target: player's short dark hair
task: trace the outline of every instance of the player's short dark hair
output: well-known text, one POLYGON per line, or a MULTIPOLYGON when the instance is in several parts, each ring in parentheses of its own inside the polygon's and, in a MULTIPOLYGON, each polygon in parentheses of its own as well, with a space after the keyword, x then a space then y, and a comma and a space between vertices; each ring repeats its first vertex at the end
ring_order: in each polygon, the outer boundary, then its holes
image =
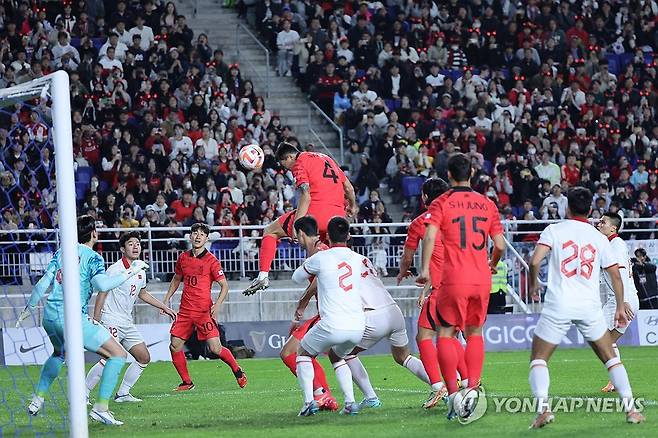
POLYGON ((617 213, 609 212, 605 212, 602 216, 609 218, 614 226, 616 227, 618 233, 620 231, 623 224, 623 220, 621 216, 617 213))
POLYGON ((134 238, 141 242, 141 236, 139 232, 137 231, 131 231, 123 233, 120 237, 119 242, 121 247, 123 248, 128 241, 132 238, 134 238))
POLYGON ((199 222, 194 224, 191 227, 191 232, 199 231, 204 232, 207 236, 208 234, 209 236, 210 232, 209 226, 204 223, 199 222))
POLYGON ((349 238, 349 225, 348 221, 344 217, 336 216, 331 218, 328 224, 328 230, 329 240, 333 243, 346 243, 349 238))
POLYGON ((452 179, 458 182, 462 182, 470 180, 471 176, 471 161, 464 153, 458 153, 451 156, 448 161, 448 171, 450 174, 452 179))
POLYGON ((318 226, 317 222, 313 216, 305 216, 298 219, 294 222, 294 228, 296 232, 303 231, 308 237, 313 237, 318 235, 318 226))
POLYGON ((285 159, 290 155, 295 156, 301 152, 293 144, 286 142, 281 142, 278 146, 276 152, 276 160, 281 161, 285 159))
POLYGON ((593 196, 590 190, 584 187, 578 186, 569 189, 567 194, 569 211, 571 211, 572 215, 579 216, 588 216, 591 208, 593 196))
POLYGON ((437 198, 442 194, 449 190, 449 185, 446 181, 441 178, 436 177, 434 178, 428 178, 423 184, 422 189, 422 193, 427 196, 427 200, 426 204, 429 205, 433 200, 437 198))
POLYGON ((88 215, 83 215, 78 217, 77 222, 78 243, 84 244, 91 241, 91 236, 92 232, 96 230, 96 221, 92 216, 88 215))

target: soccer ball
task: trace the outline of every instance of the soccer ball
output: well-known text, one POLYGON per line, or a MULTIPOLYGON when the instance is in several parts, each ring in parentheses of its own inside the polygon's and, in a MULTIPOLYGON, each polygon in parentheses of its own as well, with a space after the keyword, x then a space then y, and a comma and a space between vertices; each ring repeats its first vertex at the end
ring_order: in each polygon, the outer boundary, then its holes
POLYGON ((255 144, 251 144, 243 147, 239 152, 239 158, 240 162, 245 168, 250 169, 254 169, 261 168, 263 164, 264 160, 264 153, 260 146, 255 144))

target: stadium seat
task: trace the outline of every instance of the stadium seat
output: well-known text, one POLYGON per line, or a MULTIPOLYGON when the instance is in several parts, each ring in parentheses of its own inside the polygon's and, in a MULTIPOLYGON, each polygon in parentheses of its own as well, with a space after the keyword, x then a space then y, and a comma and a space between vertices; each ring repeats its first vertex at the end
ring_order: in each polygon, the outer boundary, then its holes
POLYGON ((76 199, 77 201, 81 201, 84 200, 86 193, 87 189, 89 185, 88 183, 78 182, 75 183, 76 199))
POLYGON ((81 166, 83 167, 78 167, 78 168, 75 174, 75 181, 77 182, 84 183, 88 185, 94 173, 94 171, 92 167, 86 166, 81 166))
POLYGON ((409 198, 421 195, 422 191, 422 186, 426 178, 421 177, 417 177, 410 176, 402 178, 402 188, 404 197, 409 198))

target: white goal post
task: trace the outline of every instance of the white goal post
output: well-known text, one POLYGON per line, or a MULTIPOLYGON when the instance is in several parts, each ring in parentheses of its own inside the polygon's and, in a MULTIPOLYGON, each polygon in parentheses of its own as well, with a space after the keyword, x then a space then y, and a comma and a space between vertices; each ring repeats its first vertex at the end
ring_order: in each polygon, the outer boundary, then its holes
POLYGON ((63 71, 57 71, 42 78, 0 90, 0 107, 10 106, 16 103, 38 98, 51 97, 53 143, 55 155, 55 168, 61 256, 62 260, 65 320, 65 348, 68 373, 68 391, 70 436, 84 438, 88 436, 85 382, 85 370, 82 331, 82 322, 79 269, 76 203, 75 192, 71 114, 71 109, 68 74, 63 71))

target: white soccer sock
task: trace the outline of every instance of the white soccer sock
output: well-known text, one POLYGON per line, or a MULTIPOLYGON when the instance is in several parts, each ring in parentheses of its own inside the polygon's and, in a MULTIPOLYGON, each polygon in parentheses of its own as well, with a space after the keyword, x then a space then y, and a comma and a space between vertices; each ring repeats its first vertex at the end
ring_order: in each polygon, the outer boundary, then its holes
POLYGON ((340 361, 333 364, 333 366, 336 376, 337 380, 345 398, 345 404, 350 404, 355 402, 353 385, 352 384, 352 374, 349 367, 344 360, 340 360, 340 361))
POLYGON ((621 359, 620 352, 618 347, 616 343, 613 343, 612 346, 614 352, 617 358, 621 359))
POLYGON ((469 379, 464 379, 460 382, 462 383, 462 387, 464 388, 468 388, 469 386, 469 379))
POLYGON ((604 364, 608 371, 610 380, 613 384, 621 399, 625 410, 628 411, 634 409, 634 403, 632 391, 628 376, 624 366, 618 357, 614 357, 604 364))
POLYGON ((105 363, 105 359, 101 359, 90 369, 86 377, 86 386, 87 398, 92 390, 93 390, 100 380, 102 375, 105 363))
POLYGON ((378 398, 371 384, 367 371, 358 357, 353 355, 345 357, 345 361, 350 369, 352 379, 357 385, 367 399, 378 398))
POLYGON ((438 391, 442 389, 445 385, 443 381, 440 381, 433 384, 431 384, 431 389, 434 391, 438 391))
POLYGON ((117 393, 118 396, 121 396, 129 394, 131 389, 135 384, 148 364, 142 364, 137 361, 135 361, 130 364, 125 373, 122 381, 117 393))
POLYGON ((411 355, 410 355, 403 361, 403 366, 406 368, 418 378, 429 385, 430 381, 428 376, 423 366, 422 361, 419 359, 411 355))
POLYGON ((309 403, 314 400, 313 393, 313 387, 314 371, 311 357, 306 356, 296 356, 296 371, 299 383, 303 393, 305 403, 309 403))
POLYGON ((269 272, 260 271, 258 275, 258 280, 262 280, 269 277, 269 272))
POLYGON ((530 362, 529 382, 532 392, 537 401, 537 412, 540 413, 549 408, 548 403, 548 394, 550 383, 550 379, 549 372, 546 361, 537 359, 530 362))

